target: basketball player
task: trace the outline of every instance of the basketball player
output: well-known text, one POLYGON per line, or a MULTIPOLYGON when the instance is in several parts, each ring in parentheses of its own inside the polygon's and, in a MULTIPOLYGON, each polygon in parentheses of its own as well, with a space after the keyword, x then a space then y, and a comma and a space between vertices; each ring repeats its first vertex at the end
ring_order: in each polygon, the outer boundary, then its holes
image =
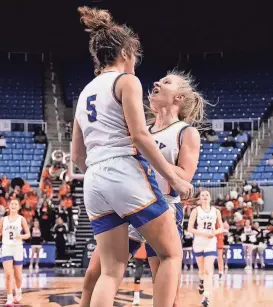
MULTIPOLYGON (((173 71, 159 81, 155 83, 152 95, 150 97, 152 110, 155 115, 155 120, 153 125, 147 126, 157 145, 169 163, 173 165, 182 178, 190 182, 197 167, 200 145, 200 137, 196 128, 190 127, 190 124, 201 122, 203 117, 205 102, 201 96, 196 92, 189 76, 173 71)), ((179 235, 180 237, 182 233, 183 209, 181 204, 179 195, 172 189, 167 181, 156 171, 156 178, 172 213, 176 222, 179 235)), ((98 275, 100 266, 97 251, 94 259, 91 259, 89 267, 86 273, 86 280, 84 284, 81 307, 89 306, 88 300, 92 294, 92 286, 96 283, 95 279, 98 275)), ((143 239, 135 229, 130 226, 129 237, 130 237, 129 248, 130 255, 133 255, 139 246, 143 239)), ((146 248, 153 277, 154 282, 160 261, 155 252, 148 244, 146 248)), ((174 306, 178 306, 178 295, 174 306)))
POLYGON ((199 285, 199 293, 204 295, 202 302, 202 306, 206 307, 209 306, 209 296, 213 287, 213 280, 214 262, 217 255, 217 244, 216 235, 223 232, 223 225, 220 211, 210 205, 211 199, 209 191, 201 191, 200 196, 200 200, 201 206, 194 209, 191 213, 188 225, 188 231, 194 234, 193 251, 195 255, 199 271, 200 284, 199 285), (218 228, 216 231, 216 223, 218 223, 218 228), (197 222, 197 228, 194 227, 197 222))
POLYGON ((14 302, 15 304, 19 303, 22 297, 22 292, 21 288, 22 284, 23 251, 23 247, 22 240, 27 240, 30 236, 30 231, 25 218, 18 214, 20 207, 19 201, 16 199, 10 201, 9 208, 9 215, 0 220, 0 234, 2 234, 2 261, 4 269, 6 287, 7 295, 7 301, 5 306, 13 306, 14 302), (15 292, 15 299, 13 296, 13 273, 16 287, 15 292), (24 234, 21 234, 23 230, 24 234))
POLYGON ((83 7, 78 9, 81 15, 81 19, 91 34, 90 49, 98 76, 87 85, 80 95, 75 115, 72 144, 72 160, 85 173, 84 188, 84 201, 96 239, 100 255, 101 267, 101 274, 95 286, 91 301, 91 307, 108 307, 113 306, 114 298, 122 279, 128 260, 128 222, 137 228, 156 251, 161 260, 154 288, 154 307, 162 306, 171 307, 175 298, 181 267, 182 251, 179 236, 172 215, 164 198, 158 187, 153 170, 141 153, 148 159, 156 170, 169 182, 173 189, 186 198, 192 195, 193 190, 191 185, 180 177, 175 168, 169 164, 155 144, 153 139, 146 128, 142 99, 142 88, 140 82, 134 75, 134 67, 140 54, 140 44, 138 39, 129 28, 115 24, 107 11, 83 7))
POLYGON ((29 268, 30 272, 32 272, 33 268, 34 256, 36 253, 36 259, 35 270, 38 271, 39 269, 39 260, 40 250, 44 241, 42 237, 39 221, 36 219, 35 221, 34 219, 33 228, 32 226, 30 230, 31 236, 31 250, 32 250, 29 268))

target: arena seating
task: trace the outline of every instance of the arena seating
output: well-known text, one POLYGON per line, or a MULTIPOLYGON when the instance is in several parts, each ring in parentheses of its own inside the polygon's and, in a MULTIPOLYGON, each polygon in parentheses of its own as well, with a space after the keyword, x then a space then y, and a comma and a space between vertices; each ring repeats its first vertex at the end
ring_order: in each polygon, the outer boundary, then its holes
POLYGON ((235 72, 223 73, 217 74, 210 74, 205 76, 200 79, 200 85, 206 98, 215 106, 208 109, 208 118, 215 119, 228 119, 239 118, 243 119, 254 118, 265 118, 269 109, 272 105, 273 99, 273 91, 271 86, 273 75, 273 73, 261 72, 235 72))
POLYGON ((220 185, 221 182, 226 182, 229 176, 242 156, 245 150, 245 144, 237 143, 237 148, 226 148, 220 147, 221 144, 230 133, 231 132, 222 132, 218 134, 219 142, 215 143, 209 143, 206 141, 202 141, 201 146, 200 158, 199 161, 198 168, 194 176, 193 181, 194 185, 205 184, 209 186, 212 182, 214 186, 220 185))
POLYGON ((43 113, 42 87, 41 78, 40 62, 32 61, 25 62, 22 60, 6 60, 1 59, 0 63, 1 67, 0 74, 0 119, 17 119, 28 120, 32 119, 41 120, 44 118, 43 113))
POLYGON ((251 179, 254 180, 260 181, 260 185, 272 185, 273 183, 273 166, 268 164, 267 160, 272 159, 273 149, 273 143, 268 149, 264 155, 263 159, 261 160, 260 161, 253 173, 251 175, 251 179))
POLYGON ((6 138, 7 144, 7 149, 0 149, 0 177, 4 174, 8 176, 11 179, 15 177, 20 177, 25 180, 27 180, 30 184, 35 185, 39 180, 45 154, 46 144, 34 144, 33 133, 29 132, 1 132, 0 134, 6 138))

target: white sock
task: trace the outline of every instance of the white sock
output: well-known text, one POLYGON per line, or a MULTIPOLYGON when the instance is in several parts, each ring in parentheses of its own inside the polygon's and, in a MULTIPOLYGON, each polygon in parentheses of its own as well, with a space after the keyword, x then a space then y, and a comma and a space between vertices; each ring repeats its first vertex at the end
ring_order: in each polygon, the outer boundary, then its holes
POLYGON ((21 294, 22 293, 22 289, 20 288, 17 289, 16 287, 16 294, 21 294))
POLYGON ((13 301, 13 294, 8 294, 7 297, 8 302, 9 301, 13 301))
POLYGON ((140 293, 138 292, 134 292, 134 299, 139 300, 140 298, 140 293))

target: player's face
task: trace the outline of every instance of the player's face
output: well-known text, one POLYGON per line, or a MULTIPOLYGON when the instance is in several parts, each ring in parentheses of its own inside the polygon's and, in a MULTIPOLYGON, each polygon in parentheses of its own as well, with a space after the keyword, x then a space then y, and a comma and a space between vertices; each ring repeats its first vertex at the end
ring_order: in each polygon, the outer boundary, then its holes
POLYGON ((206 203, 204 204, 210 203, 211 199, 210 193, 207 191, 202 191, 200 194, 200 199, 201 203, 206 203))
POLYGON ((250 226, 250 220, 246 220, 245 223, 246 226, 250 226))
POLYGON ((179 99, 178 90, 181 83, 181 77, 173 75, 167 75, 167 76, 157 82, 154 83, 154 87, 150 96, 151 109, 156 111, 160 108, 164 107, 168 107, 172 106, 175 102, 178 97, 179 99))
POLYGON ((39 227, 39 222, 38 221, 34 221, 34 227, 38 227, 37 228, 39 227))
POLYGON ((19 206, 19 202, 17 201, 11 201, 9 205, 10 212, 16 212, 16 213, 18 212, 20 207, 19 206))

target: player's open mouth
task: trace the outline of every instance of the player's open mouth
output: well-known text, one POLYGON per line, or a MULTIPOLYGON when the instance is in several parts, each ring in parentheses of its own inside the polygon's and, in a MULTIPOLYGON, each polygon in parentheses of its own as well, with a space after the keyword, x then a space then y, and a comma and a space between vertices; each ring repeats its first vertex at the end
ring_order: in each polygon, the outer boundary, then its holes
POLYGON ((155 87, 152 91, 152 94, 155 95, 159 93, 159 88, 155 87))

